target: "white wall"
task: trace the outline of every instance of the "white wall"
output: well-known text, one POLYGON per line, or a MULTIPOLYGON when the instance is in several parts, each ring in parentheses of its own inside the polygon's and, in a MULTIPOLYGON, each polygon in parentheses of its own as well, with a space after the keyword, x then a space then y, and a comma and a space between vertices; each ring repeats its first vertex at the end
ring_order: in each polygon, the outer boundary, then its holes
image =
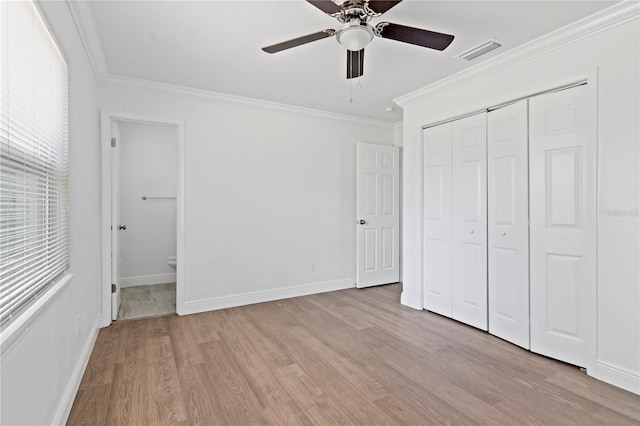
POLYGON ((611 19, 612 27, 600 32, 598 26, 585 37, 558 48, 501 66, 489 72, 434 89, 423 95, 410 95, 399 101, 404 104, 404 243, 403 247, 404 283, 402 301, 407 305, 422 310, 422 152, 421 129, 424 125, 547 89, 585 77, 597 69, 599 74, 598 97, 599 201, 598 224, 598 326, 596 371, 588 371, 594 376, 640 393, 640 330, 639 221, 638 217, 639 195, 639 77, 639 27, 637 10, 629 14, 633 19, 611 19))
POLYGON ((1 375, 0 424, 53 424, 65 421, 95 338, 98 323, 100 242, 99 225, 99 162, 97 88, 95 80, 66 3, 62 2, 43 2, 40 6, 69 63, 69 147, 70 169, 70 262, 72 277, 71 283, 47 305, 18 339, 7 347, 3 345, 0 365, 1 375))
POLYGON ((154 199, 142 200, 142 195, 161 197, 176 197, 177 185, 177 135, 175 126, 167 126, 121 121, 118 125, 120 133, 120 170, 119 191, 120 223, 126 225, 127 229, 119 232, 120 245, 119 256, 119 274, 122 287, 170 282, 174 282, 176 269, 167 264, 167 256, 176 256, 176 199, 154 199))
POLYGON ((300 294, 354 286, 356 267, 356 141, 393 144, 393 126, 260 106, 201 100, 149 90, 102 88, 101 107, 111 111, 186 120, 186 228, 184 304, 177 307, 179 313, 188 313, 300 294), (316 272, 310 271, 311 261, 317 264, 316 272))

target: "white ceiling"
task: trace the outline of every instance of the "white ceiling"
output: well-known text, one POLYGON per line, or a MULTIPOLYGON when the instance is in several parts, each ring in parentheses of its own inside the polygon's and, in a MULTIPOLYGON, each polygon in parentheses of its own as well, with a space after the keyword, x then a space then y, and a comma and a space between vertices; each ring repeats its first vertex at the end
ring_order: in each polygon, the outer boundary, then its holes
POLYGON ((430 1, 406 0, 372 22, 386 21, 453 34, 456 38, 447 50, 440 52, 386 39, 375 38, 366 49, 363 78, 350 81, 346 79, 346 52, 333 37, 274 54, 263 53, 261 47, 328 28, 338 28, 339 23, 303 0, 277 1, 93 1, 92 5, 109 73, 178 85, 391 122, 402 120, 402 110, 385 112, 395 98, 443 78, 616 3, 612 1, 430 1), (492 37, 502 40, 506 46, 471 62, 464 61, 454 56, 492 37))

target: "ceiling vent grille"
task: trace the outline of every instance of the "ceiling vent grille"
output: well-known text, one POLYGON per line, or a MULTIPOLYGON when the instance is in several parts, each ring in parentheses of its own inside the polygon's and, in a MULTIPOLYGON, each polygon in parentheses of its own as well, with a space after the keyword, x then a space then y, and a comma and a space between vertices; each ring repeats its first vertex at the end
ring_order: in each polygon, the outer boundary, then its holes
POLYGON ((505 44, 495 39, 490 39, 490 40, 472 48, 469 50, 458 55, 458 57, 465 60, 470 61, 478 57, 486 54, 502 46, 505 44))

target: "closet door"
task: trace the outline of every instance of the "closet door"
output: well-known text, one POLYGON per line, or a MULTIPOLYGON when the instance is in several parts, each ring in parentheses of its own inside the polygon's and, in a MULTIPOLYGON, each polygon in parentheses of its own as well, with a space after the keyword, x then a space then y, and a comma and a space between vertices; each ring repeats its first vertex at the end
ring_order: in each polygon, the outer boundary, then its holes
POLYGON ((595 150, 594 135, 590 128, 596 119, 588 107, 586 85, 530 99, 530 204, 531 236, 530 248, 531 288, 531 350, 572 364, 585 367, 592 347, 596 327, 595 284, 596 271, 595 242, 595 193, 595 150))
POLYGON ((424 253, 424 303, 425 309, 447 316, 451 317, 451 143, 451 123, 447 123, 423 130, 424 156, 424 245, 423 249, 424 253))
POLYGON ((508 341, 528 349, 529 345, 529 223, 528 197, 529 193, 528 174, 528 122, 527 99, 487 113, 487 153, 488 205, 488 283, 489 305, 489 332, 508 341))
POLYGON ((486 114, 482 113, 452 122, 452 265, 452 318, 487 331, 487 215, 486 192, 486 114))

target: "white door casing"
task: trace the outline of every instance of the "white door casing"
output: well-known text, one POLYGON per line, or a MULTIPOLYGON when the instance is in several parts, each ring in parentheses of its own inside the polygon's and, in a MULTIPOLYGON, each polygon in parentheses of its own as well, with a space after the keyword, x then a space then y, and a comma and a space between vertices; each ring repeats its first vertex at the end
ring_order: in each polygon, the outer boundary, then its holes
POLYGON ((535 97, 530 100, 530 216, 531 238, 530 242, 531 350, 575 365, 586 367, 589 362, 591 348, 594 343, 596 324, 596 304, 595 299, 596 259, 595 239, 596 233, 596 155, 595 133, 591 130, 596 118, 588 99, 587 85, 535 97))
POLYGON ((487 113, 487 174, 488 208, 488 286, 489 332, 501 338, 525 348, 529 349, 529 206, 528 159, 528 100, 524 100, 487 113))
POLYGON ((446 316, 451 316, 451 275, 452 271, 451 244, 451 123, 446 123, 423 130, 424 158, 424 234, 423 248, 424 258, 424 307, 428 310, 446 316))
POLYGON ((399 147, 366 143, 357 143, 357 152, 357 280, 356 284, 359 288, 382 284, 399 282, 399 147))
POLYGON ((119 246, 119 235, 121 231, 120 226, 119 188, 120 182, 120 148, 121 140, 118 126, 116 121, 111 121, 111 220, 111 282, 115 287, 115 293, 112 289, 112 299, 111 304, 112 308, 111 317, 112 320, 117 320, 120 305, 121 293, 121 284, 119 278, 119 246))
POLYGON ((486 190, 486 113, 481 113, 452 122, 451 211, 452 227, 452 318, 487 331, 487 213, 486 190))
POLYGON ((111 143, 112 131, 111 122, 116 121, 124 121, 167 125, 175 127, 177 134, 178 149, 177 158, 178 167, 177 182, 177 247, 176 252, 177 260, 176 283, 176 310, 178 315, 186 314, 185 291, 186 273, 184 268, 186 256, 185 225, 186 198, 185 193, 186 172, 185 165, 185 120, 168 119, 164 117, 153 117, 135 114, 106 111, 101 111, 101 127, 100 140, 101 150, 101 303, 100 323, 103 328, 111 324, 113 311, 111 287, 112 267, 111 253, 112 237, 112 152, 111 143))

